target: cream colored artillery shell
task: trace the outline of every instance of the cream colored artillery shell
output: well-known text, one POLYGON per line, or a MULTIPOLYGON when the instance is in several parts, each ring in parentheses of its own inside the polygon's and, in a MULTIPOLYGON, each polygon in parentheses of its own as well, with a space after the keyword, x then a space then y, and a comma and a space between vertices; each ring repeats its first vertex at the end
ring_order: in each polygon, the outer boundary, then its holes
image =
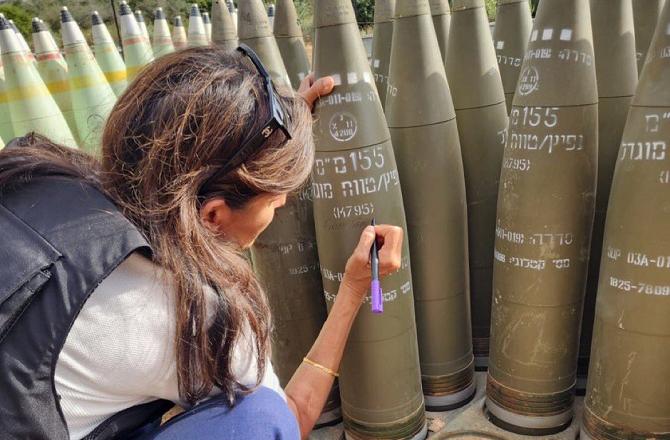
POLYGON ((310 72, 310 63, 305 48, 302 31, 298 18, 295 7, 292 0, 278 0, 274 25, 274 35, 282 57, 292 85, 294 89, 298 89, 301 82, 310 72))
POLYGON ((277 85, 291 87, 291 82, 289 78, 276 41, 270 27, 268 19, 262 0, 247 0, 239 3, 240 13, 238 32, 240 43, 246 44, 256 52, 277 85))
POLYGON ((14 138, 13 128, 12 124, 10 108, 8 100, 8 95, 6 89, 6 83, 4 73, 4 68, 0 59, 0 138, 8 142, 14 138))
POLYGON ((203 12, 202 13, 202 17, 208 44, 211 43, 211 36, 212 26, 209 14, 209 13, 205 11, 203 12))
POLYGON ((131 82, 143 67, 154 59, 152 50, 149 42, 145 37, 137 22, 133 13, 125 1, 121 1, 119 8, 119 23, 125 63, 127 72, 128 81, 131 82))
POLYGON ((72 147, 76 147, 76 142, 60 109, 41 78, 35 65, 19 42, 14 31, 4 16, 0 14, 0 48, 5 77, 5 86, 4 95, 10 111, 14 136, 22 136, 33 131, 48 137, 58 143, 72 147))
MULTIPOLYGON (((337 294, 347 260, 359 239, 361 233, 374 216, 378 223, 394 224, 405 228, 405 216, 399 178, 389 133, 350 0, 316 0, 315 5, 315 40, 314 65, 316 77, 333 76, 336 85, 333 92, 316 103, 315 125, 316 159, 313 175, 314 210, 320 264, 327 304, 331 306, 337 294)), ((365 300, 350 333, 340 372, 340 390, 346 436, 350 439, 418 439, 426 436, 426 423, 419 365, 408 244, 404 240, 402 266, 399 271, 382 279, 384 314, 371 313, 369 295, 365 300)))
POLYGON ((146 40, 146 41, 150 41, 150 39, 147 27, 144 18, 143 14, 141 10, 136 10, 134 13, 137 22, 143 36, 146 40))
POLYGON ((183 22, 181 16, 175 16, 173 23, 173 33, 172 38, 175 50, 181 50, 186 48, 188 43, 187 38, 186 31, 183 25, 183 22))
POLYGON ((599 128, 598 173, 596 204, 583 317, 578 366, 578 388, 580 392, 585 388, 593 324, 606 213, 613 173, 624 127, 638 78, 635 48, 633 13, 631 0, 591 0, 591 11, 599 102, 599 128))
POLYGON ((187 37, 188 43, 188 47, 193 47, 206 46, 208 43, 207 36, 204 24, 198 5, 194 3, 191 7, 189 18, 189 24, 187 37))
POLYGON ((595 203, 598 133, 597 90, 589 5, 588 0, 543 0, 540 4, 523 64, 510 118, 510 129, 503 159, 497 212, 490 356, 486 406, 496 424, 517 433, 548 434, 564 429, 572 417, 579 337, 595 203))
POLYGON ((38 71, 48 89, 64 116, 72 133, 76 133, 76 125, 72 108, 72 104, 70 90, 68 80, 68 67, 53 37, 44 24, 36 16, 32 21, 32 28, 33 32, 32 36, 38 71))
MULTIPOLYGON (((311 192, 311 188, 302 190, 299 194, 290 197, 285 207, 276 212, 275 218, 266 230, 259 236, 251 250, 254 268, 264 286, 272 312, 274 325, 273 338, 273 362, 282 386, 286 386, 316 339, 326 318, 326 306, 323 295, 323 290, 318 257, 311 192)), ((320 423, 331 423, 341 418, 339 396, 335 386, 324 409, 320 423)))
POLYGON ((433 22, 437 37, 443 62, 447 59, 446 53, 448 45, 449 31, 450 31, 451 13, 448 0, 429 0, 433 22))
POLYGON ((73 113, 77 129, 80 146, 90 153, 97 154, 101 149, 102 132, 107 118, 116 101, 116 96, 99 66, 78 25, 65 6, 61 10, 61 33, 68 69, 68 79, 73 113))
POLYGON ((175 50, 167 20, 162 8, 157 8, 154 12, 154 22, 153 33, 152 48, 155 58, 159 58, 164 55, 174 52, 175 50))
POLYGON ((26 53, 31 62, 36 63, 35 57, 23 35, 19 30, 15 24, 13 20, 10 19, 9 22, 11 27, 14 31, 20 46, 26 53))
POLYGON ((238 10, 235 6, 233 2, 233 0, 226 0, 226 3, 228 7, 233 23, 235 27, 235 31, 237 32, 238 22, 238 10))
POLYGON ((470 290, 472 309, 473 345, 477 368, 486 368, 488 355, 491 301, 492 261, 495 233, 496 202, 498 195, 498 184, 502 157, 508 123, 504 92, 483 0, 454 0, 452 7, 452 18, 447 55, 446 70, 455 108, 464 165, 468 211, 470 290))
POLYGON ((211 14, 212 24, 212 43, 218 45, 222 46, 228 50, 234 50, 238 46, 238 42, 236 28, 227 6, 224 0, 214 0, 212 4, 212 10, 211 14))
POLYGON ((510 111, 520 71, 523 58, 525 54, 533 23, 528 0, 498 0, 497 4, 496 21, 493 36, 499 67, 504 89, 508 112, 510 111))
POLYGON ((670 439, 670 290, 670 154, 670 2, 666 2, 630 110, 616 162, 606 222, 592 346, 581 438, 591 440, 670 439))
POLYGON ((386 114, 402 184, 413 273, 414 294, 423 390, 427 409, 441 411, 456 408, 468 402, 474 395, 474 361, 472 349, 468 274, 467 209, 463 165, 454 108, 427 0, 397 0, 396 5, 386 108, 386 114))
POLYGON ((109 84, 112 88, 116 96, 120 96, 127 86, 127 76, 126 67, 117 47, 106 26, 96 11, 94 11, 91 16, 92 22, 92 33, 94 45, 93 49, 97 63, 104 74, 109 84))
POLYGON ((657 24, 660 12, 664 4, 665 0, 633 0, 635 36, 637 56, 638 72, 641 73, 646 59, 648 50, 657 24))
POLYGON ((389 66, 393 29, 393 19, 396 0, 375 0, 373 35, 371 65, 382 108, 384 110, 387 91, 389 66))

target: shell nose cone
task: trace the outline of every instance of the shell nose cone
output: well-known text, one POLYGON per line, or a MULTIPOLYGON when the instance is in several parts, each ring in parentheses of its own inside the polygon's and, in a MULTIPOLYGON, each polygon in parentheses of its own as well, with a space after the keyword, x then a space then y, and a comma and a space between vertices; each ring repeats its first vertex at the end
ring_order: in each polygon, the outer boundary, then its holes
POLYGON ((190 12, 190 15, 191 17, 196 16, 201 16, 199 8, 197 4, 192 4, 190 12))
POLYGON ((47 30, 45 25, 38 17, 34 17, 32 20, 32 31, 33 33, 37 33, 42 32, 47 30))
POLYGON ((61 22, 63 23, 70 22, 74 21, 74 20, 71 14, 66 6, 62 7, 60 12, 61 22))
POLYGON ((174 26, 181 27, 183 27, 183 24, 181 16, 176 16, 174 19, 174 26))
POLYGON ((94 11, 91 16, 92 25, 98 25, 103 24, 103 22, 97 11, 94 11))
POLYGON ((162 20, 166 18, 166 17, 162 8, 158 7, 154 12, 154 19, 157 20, 162 20))
POLYGON ((132 13, 132 11, 128 4, 124 1, 123 0, 120 4, 120 10, 119 15, 131 15, 132 13))
POLYGON ((144 22, 144 19, 142 11, 138 10, 136 10, 134 14, 135 14, 136 20, 139 22, 144 22))

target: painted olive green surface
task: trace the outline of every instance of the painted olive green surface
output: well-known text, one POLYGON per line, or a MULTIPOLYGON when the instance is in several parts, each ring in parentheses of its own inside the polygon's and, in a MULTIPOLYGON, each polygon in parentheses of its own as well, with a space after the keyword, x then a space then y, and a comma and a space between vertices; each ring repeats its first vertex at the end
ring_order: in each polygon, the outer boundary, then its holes
MULTIPOLYGON (((272 355, 273 363, 282 386, 285 387, 317 338, 326 316, 326 306, 323 295, 323 289, 317 253, 312 204, 310 190, 304 189, 299 193, 290 197, 285 207, 277 211, 274 220, 264 232, 259 236, 251 250, 254 268, 265 289, 272 311, 274 326, 272 341, 273 348, 272 355)), ((335 389, 326 405, 325 410, 331 411, 339 407, 339 397, 335 389)))
POLYGON ((232 18, 224 0, 214 0, 212 4, 211 20, 212 22, 212 44, 220 45, 230 50, 234 50, 238 45, 236 28, 232 18))
POLYGON ((489 338, 495 216, 500 168, 508 122, 504 92, 485 8, 483 0, 455 0, 452 5, 452 15, 447 54, 446 70, 455 108, 464 167, 468 212, 470 287, 473 343, 477 365, 482 367, 486 365, 489 349, 489 338))
POLYGON ((503 84, 508 112, 510 111, 523 59, 525 54, 533 23, 528 0, 498 0, 496 11, 496 21, 493 36, 499 68, 503 84))
POLYGON ((647 55, 648 50, 654 33, 661 10, 664 4, 665 0, 633 0, 635 35, 637 57, 638 73, 641 74, 647 55))
POLYGON ((491 326, 491 353, 487 391, 487 405, 501 407, 498 418, 519 428, 558 429, 571 419, 580 326, 595 202, 598 132, 597 90, 590 15, 588 0, 543 0, 539 7, 526 56, 524 60, 510 118, 510 129, 503 159, 497 213, 493 287, 494 291, 491 326), (537 425, 518 420, 518 416, 529 416, 537 425))
POLYGON ((248 0, 239 4, 239 19, 238 24, 239 42, 246 44, 255 51, 272 77, 275 83, 282 86, 291 87, 290 81, 276 41, 271 29, 263 4, 262 0, 248 0))
POLYGON ((632 0, 591 0, 591 10, 599 101, 599 134, 597 195, 589 265, 589 270, 582 322, 578 375, 585 380, 588 367, 588 359, 590 352, 596 298, 606 213, 612 178, 623 131, 631 102, 637 83, 637 68, 635 48, 632 0))
POLYGON ((397 0, 389 77, 389 91, 386 102, 386 114, 402 184, 412 262, 415 306, 423 389, 428 407, 444 407, 462 405, 473 395, 472 380, 474 367, 472 351, 468 276, 467 210, 463 167, 455 112, 427 0, 397 0))
POLYGON ((393 32, 393 22, 396 0, 376 0, 375 4, 373 34, 372 49, 371 66, 382 107, 385 108, 385 104, 387 91, 391 48, 393 32))
POLYGON ((274 21, 274 35, 291 82, 293 88, 298 89, 300 83, 309 73, 311 64, 306 52, 302 32, 295 7, 292 0, 279 0, 277 3, 276 15, 274 21))
POLYGON ((670 37, 666 31, 670 21, 670 3, 666 3, 630 110, 616 164, 612 185, 605 230, 603 251, 584 417, 585 434, 595 439, 670 439, 670 319, 670 257, 667 252, 670 247, 670 157, 668 153, 670 129, 670 37))
MULTIPOLYGON (((316 104, 315 140, 317 151, 313 177, 315 223, 324 289, 328 306, 332 305, 343 275, 346 261, 359 239, 362 230, 376 217, 377 222, 398 225, 406 229, 402 195, 391 141, 351 4, 348 0, 316 0, 315 5, 315 28, 314 66, 317 77, 333 75, 337 85, 332 93, 316 104)), ((340 387, 345 428, 349 438, 364 439, 380 438, 391 439, 421 438, 425 436, 425 417, 419 365, 408 243, 404 241, 401 270, 381 280, 384 296, 384 314, 372 314, 368 295, 352 327, 341 367, 340 387)))
POLYGON ((448 0, 429 0, 430 7, 434 26, 443 62, 447 58, 446 54, 448 43, 451 19, 451 12, 448 0))

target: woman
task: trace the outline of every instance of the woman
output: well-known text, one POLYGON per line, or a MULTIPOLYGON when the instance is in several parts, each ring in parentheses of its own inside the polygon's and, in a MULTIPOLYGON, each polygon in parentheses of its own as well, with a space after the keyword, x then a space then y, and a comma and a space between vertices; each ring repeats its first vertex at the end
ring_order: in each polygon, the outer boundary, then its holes
POLYGON ((306 81, 301 88, 302 98, 291 93, 277 94, 250 50, 227 53, 217 48, 196 48, 166 56, 148 66, 120 98, 108 120, 103 137, 102 163, 36 136, 0 154, 0 306, 0 430, 11 437, 168 439, 175 438, 223 438, 247 439, 307 437, 319 415, 335 378, 348 334, 370 283, 369 250, 376 236, 380 244, 380 273, 387 274, 399 268, 402 230, 392 226, 366 227, 350 258, 334 305, 316 342, 286 388, 281 390, 269 360, 271 321, 266 299, 241 250, 250 246, 286 200, 287 195, 302 186, 310 174, 314 157, 310 107, 318 96, 332 90, 332 80, 306 81), (174 401, 187 411, 159 429, 157 421, 174 401))

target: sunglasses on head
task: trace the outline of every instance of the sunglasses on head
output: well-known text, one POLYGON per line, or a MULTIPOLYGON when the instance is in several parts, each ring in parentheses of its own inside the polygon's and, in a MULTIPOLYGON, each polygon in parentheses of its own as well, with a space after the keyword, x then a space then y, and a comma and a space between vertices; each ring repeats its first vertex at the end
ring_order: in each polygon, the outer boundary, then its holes
POLYGON ((202 189, 206 188, 209 183, 237 168, 257 152, 258 152, 265 142, 278 130, 282 131, 285 138, 284 143, 292 138, 287 126, 285 113, 279 102, 279 97, 270 75, 255 52, 245 44, 241 44, 236 50, 240 52, 250 60, 257 70, 263 81, 267 98, 267 104, 270 111, 270 118, 258 131, 244 141, 242 145, 219 170, 215 173, 203 184, 202 189))

